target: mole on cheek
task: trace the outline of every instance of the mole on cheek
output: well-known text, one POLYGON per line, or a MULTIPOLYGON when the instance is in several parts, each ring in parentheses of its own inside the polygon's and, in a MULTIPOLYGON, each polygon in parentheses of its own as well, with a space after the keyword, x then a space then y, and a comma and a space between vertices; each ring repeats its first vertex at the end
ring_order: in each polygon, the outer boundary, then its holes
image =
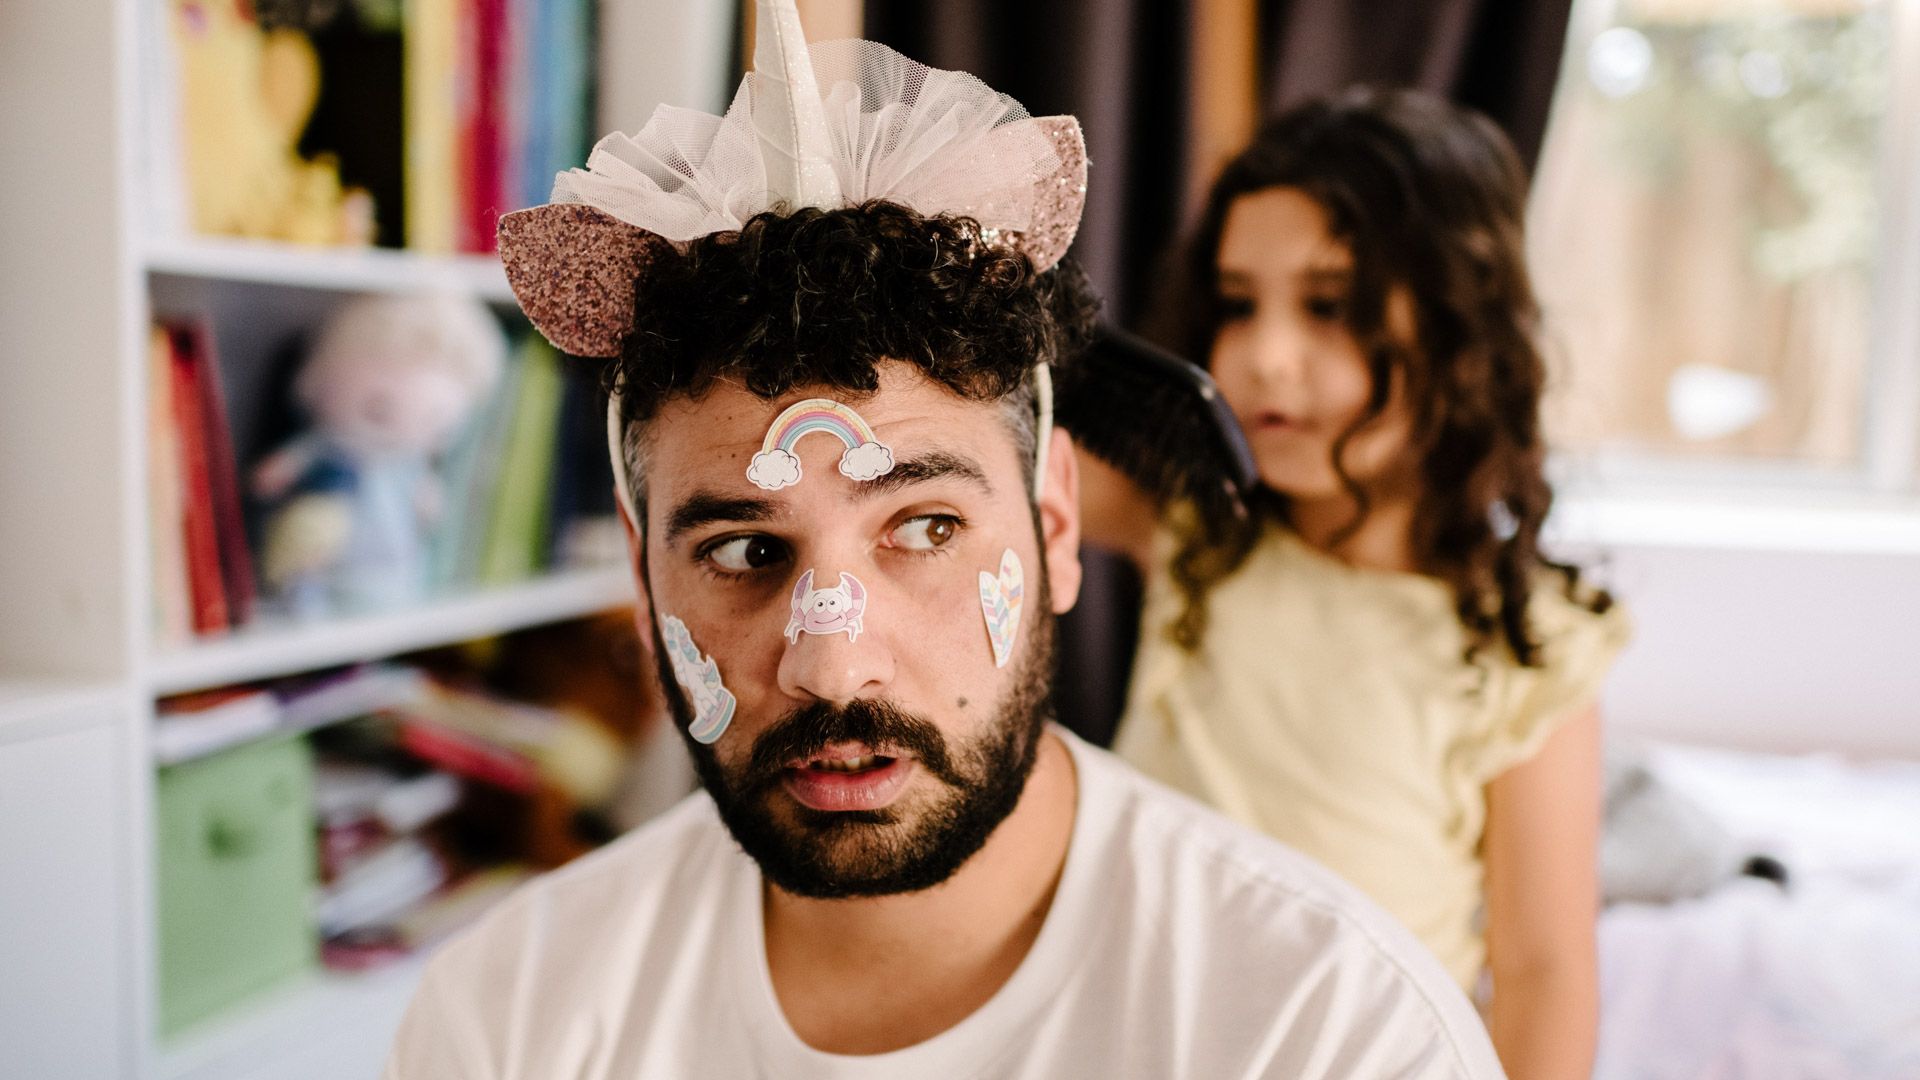
POLYGON ((958 698, 957 703, 957 708, 965 709, 968 705, 968 699, 963 696, 958 698))

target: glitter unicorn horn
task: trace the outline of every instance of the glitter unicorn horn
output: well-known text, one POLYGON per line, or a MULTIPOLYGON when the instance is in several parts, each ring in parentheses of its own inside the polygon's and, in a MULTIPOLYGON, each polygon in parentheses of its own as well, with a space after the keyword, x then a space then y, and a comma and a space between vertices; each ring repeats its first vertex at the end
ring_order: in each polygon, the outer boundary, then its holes
POLYGON ((793 0, 757 0, 756 38, 753 62, 755 78, 752 119, 770 192, 792 207, 831 207, 841 204, 841 192, 835 173, 825 112, 811 57, 793 0))

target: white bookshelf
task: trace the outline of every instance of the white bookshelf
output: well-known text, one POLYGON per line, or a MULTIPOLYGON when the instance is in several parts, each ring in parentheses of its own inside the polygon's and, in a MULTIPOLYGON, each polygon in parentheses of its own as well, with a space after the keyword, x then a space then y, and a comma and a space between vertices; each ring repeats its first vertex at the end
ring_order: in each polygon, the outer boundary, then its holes
POLYGON ((633 602, 633 584, 624 565, 560 571, 521 583, 445 597, 402 610, 335 619, 313 624, 286 624, 263 619, 230 635, 155 654, 150 671, 152 693, 163 695, 276 677, 327 667, 355 663, 592 614, 633 602))
POLYGON ((357 249, 304 248, 282 244, 223 238, 197 238, 154 243, 148 250, 144 262, 150 273, 220 281, 231 281, 345 292, 404 292, 429 289, 471 294, 494 303, 511 304, 514 299, 499 259, 480 255, 426 256, 398 250, 373 248, 357 249))
POLYGON ((377 1076, 397 1025, 423 973, 428 957, 422 953, 361 974, 316 972, 249 1001, 209 1023, 188 1029, 159 1047, 156 1075, 164 1080, 328 1080, 377 1076))
MULTIPOLYGON (((146 333, 154 313, 210 311, 227 352, 247 366, 352 293, 440 289, 467 293, 505 310, 513 298, 493 257, 324 249, 173 234, 177 213, 156 212, 154 193, 175 193, 162 104, 170 86, 161 30, 171 0, 7 0, 0 61, 0 219, 10 224, 0 251, 0 687, 82 687, 84 708, 50 711, 0 692, 0 857, 0 996, 0 1075, 223 1079, 372 1078, 423 964, 416 960, 360 976, 318 974, 233 1009, 163 1043, 159 1037, 153 872, 153 703, 164 694, 336 666, 579 616, 632 602, 632 583, 619 567, 563 571, 517 584, 446 597, 406 610, 304 626, 260 624, 220 639, 167 649, 152 638, 148 523, 146 333), (22 890, 8 876, 25 864, 40 874, 22 890)), ((734 3, 688 4, 681 0, 601 0, 600 130, 636 130, 657 104, 722 108, 732 86, 734 3)), ((242 396, 268 385, 256 372, 241 372, 242 396)))

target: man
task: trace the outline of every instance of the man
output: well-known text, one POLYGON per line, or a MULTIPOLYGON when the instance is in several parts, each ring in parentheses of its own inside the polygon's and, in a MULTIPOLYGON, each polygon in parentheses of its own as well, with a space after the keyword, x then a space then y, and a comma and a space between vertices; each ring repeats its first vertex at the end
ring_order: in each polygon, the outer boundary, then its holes
MULTIPOLYGON (((1049 723, 1055 616, 1071 606, 1079 584, 1077 481, 1069 436, 1051 428, 1048 366, 1072 362, 1093 311, 1083 279, 1059 258, 1070 236, 1032 216, 982 220, 876 201, 805 191, 806 137, 785 170, 768 155, 773 205, 729 227, 675 239, 650 215, 614 218, 605 195, 503 222, 503 248, 523 303, 543 331, 574 353, 618 356, 614 434, 647 638, 705 789, 654 823, 526 888, 435 957, 389 1060, 388 1077, 1493 1077, 1500 1071, 1473 1011, 1429 955, 1362 898, 1302 858, 1158 787, 1049 723)), ((816 92, 763 43, 756 67, 787 75, 782 101, 749 109, 804 133, 816 92)), ((1030 181, 1047 191, 1085 162, 1057 125, 1030 181)), ((798 33, 788 5, 762 4, 761 23, 798 33)))

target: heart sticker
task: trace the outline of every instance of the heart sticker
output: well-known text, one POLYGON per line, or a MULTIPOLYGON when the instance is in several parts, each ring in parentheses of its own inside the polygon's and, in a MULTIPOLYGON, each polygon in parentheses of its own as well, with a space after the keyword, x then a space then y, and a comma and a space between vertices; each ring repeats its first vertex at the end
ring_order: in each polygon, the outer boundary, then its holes
POLYGON ((1003 667, 1011 655, 1019 626, 1024 602, 1024 576, 1021 561, 1014 551, 1008 549, 1003 552, 998 576, 984 571, 979 573, 980 602, 993 652, 996 667, 1003 667))

